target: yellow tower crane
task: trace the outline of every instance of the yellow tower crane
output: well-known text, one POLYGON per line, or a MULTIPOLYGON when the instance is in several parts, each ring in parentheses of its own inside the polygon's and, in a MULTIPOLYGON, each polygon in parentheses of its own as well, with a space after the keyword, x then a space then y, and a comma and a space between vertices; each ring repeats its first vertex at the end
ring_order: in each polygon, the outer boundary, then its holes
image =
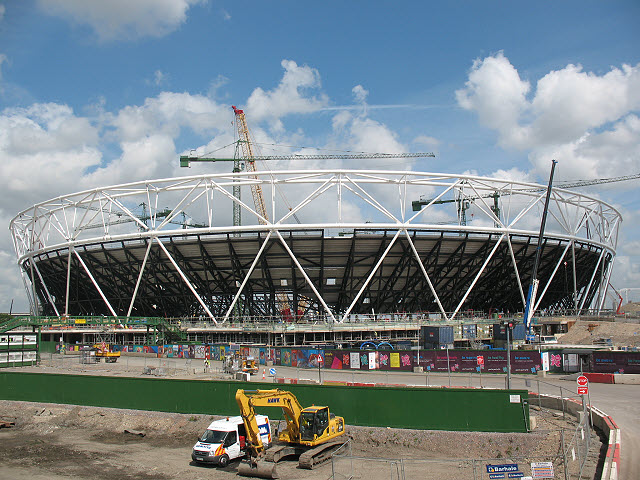
MULTIPOLYGON (((234 172, 241 172, 241 161, 243 161, 246 170, 250 172, 256 172, 255 160, 307 160, 318 159, 322 160, 337 159, 358 160, 362 159, 403 158, 419 158, 434 157, 434 153, 400 153, 396 154, 376 153, 301 155, 281 155, 263 156, 255 155, 254 148, 244 111, 232 105, 235 116, 238 137, 234 159, 226 158, 201 157, 192 155, 180 156, 180 167, 189 167, 191 162, 203 162, 234 161, 234 172)), ((250 186, 259 223, 264 225, 268 223, 269 219, 261 186, 257 180, 257 175, 251 175, 257 181, 250 186)), ((277 292, 280 313, 292 318, 299 312, 291 312, 288 301, 288 295, 284 292, 277 292)), ((233 208, 233 226, 241 226, 241 206, 234 201, 233 208)), ((240 199, 241 195, 239 185, 233 185, 233 196, 240 199)), ((308 299, 304 298, 297 304, 304 309, 308 304, 308 299)))

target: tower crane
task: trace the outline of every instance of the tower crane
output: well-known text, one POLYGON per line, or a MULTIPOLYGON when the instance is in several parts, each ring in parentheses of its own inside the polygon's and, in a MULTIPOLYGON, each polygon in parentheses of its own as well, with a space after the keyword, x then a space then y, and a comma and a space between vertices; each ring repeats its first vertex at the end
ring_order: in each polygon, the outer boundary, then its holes
MULTIPOLYGON (((362 153, 340 154, 302 154, 280 155, 255 155, 251 138, 244 111, 232 105, 235 116, 238 138, 236 145, 236 153, 234 158, 222 158, 203 156, 198 156, 192 153, 180 156, 180 167, 189 167, 192 162, 234 162, 234 173, 241 170, 240 160, 244 161, 246 171, 256 172, 255 164, 256 160, 272 161, 285 160, 331 160, 335 159, 352 160, 376 159, 419 158, 436 157, 433 153, 420 152, 416 153, 362 153)), ((265 224, 268 220, 264 199, 260 185, 256 182, 251 188, 256 212, 263 218, 259 218, 260 224, 265 224)), ((240 206, 234 202, 233 226, 241 225, 240 206)), ((234 186, 233 194, 236 198, 240 198, 240 188, 234 186)))
MULTIPOLYGON (((500 192, 498 190, 485 195, 465 197, 461 194, 453 199, 439 199, 437 200, 420 198, 419 200, 412 201, 412 211, 420 211, 424 205, 433 204, 438 204, 457 203, 459 225, 466 226, 466 212, 471 206, 470 202, 482 198, 492 198, 494 202, 490 208, 499 220, 500 218, 500 209, 498 200, 500 196, 509 195, 511 192, 500 192)), ((632 180, 640 178, 640 172, 632 175, 588 180, 577 180, 573 181, 557 182, 553 188, 574 188, 632 180)), ((519 190, 521 192, 539 192, 545 190, 544 188, 537 188, 533 189, 519 190)))
MULTIPOLYGON (((234 158, 219 158, 203 156, 197 156, 192 154, 180 156, 180 167, 189 167, 192 162, 209 162, 230 161, 234 162, 234 172, 241 172, 241 161, 244 162, 245 169, 249 172, 256 172, 255 160, 317 160, 340 159, 354 160, 367 159, 400 158, 417 158, 434 157, 434 153, 402 153, 394 154, 384 153, 328 154, 300 155, 296 154, 290 155, 274 155, 266 156, 256 155, 244 111, 232 105, 234 113, 238 138, 235 144, 235 153, 234 158)), ((262 189, 258 181, 250 186, 257 215, 260 224, 266 224, 269 220, 262 189)), ((277 293, 281 313, 288 315, 292 314, 288 302, 288 295, 282 291, 277 293)), ((233 208, 233 226, 241 226, 241 214, 240 205, 234 201, 233 208)), ((233 185, 233 196, 241 199, 240 186, 233 185)), ((307 298, 297 304, 304 308, 307 298)), ((255 174, 249 177, 258 180, 255 174)), ((299 222, 297 216, 293 217, 299 222)))
POLYGON ((630 291, 635 291, 640 290, 640 288, 623 288, 619 290, 621 291, 620 292, 625 294, 625 297, 626 303, 629 303, 629 300, 628 295, 630 291))

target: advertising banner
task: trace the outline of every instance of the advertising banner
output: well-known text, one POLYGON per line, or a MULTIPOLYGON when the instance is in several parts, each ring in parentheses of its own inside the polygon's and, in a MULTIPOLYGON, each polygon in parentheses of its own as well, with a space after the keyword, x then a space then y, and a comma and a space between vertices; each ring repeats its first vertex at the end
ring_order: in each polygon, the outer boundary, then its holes
POLYGON ((636 374, 640 373, 640 352, 626 352, 622 351, 618 352, 604 351, 594 351, 592 354, 593 368, 593 372, 598 373, 623 373, 636 374))
POLYGON ((353 369, 360 369, 360 356, 358 352, 351 352, 350 355, 350 368, 353 369))

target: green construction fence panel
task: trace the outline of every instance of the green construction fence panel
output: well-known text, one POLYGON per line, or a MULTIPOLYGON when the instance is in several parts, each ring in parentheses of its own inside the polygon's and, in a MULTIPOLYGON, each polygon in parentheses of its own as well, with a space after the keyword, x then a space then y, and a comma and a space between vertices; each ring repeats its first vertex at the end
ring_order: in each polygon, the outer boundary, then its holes
MULTIPOLYGON (((239 413, 235 398, 237 389, 251 390, 279 388, 290 391, 298 398, 303 407, 313 405, 328 405, 331 412, 344 417, 347 425, 438 430, 504 432, 527 432, 529 423, 528 390, 516 390, 445 388, 282 384, 198 380, 120 377, 33 373, 29 372, 0 372, 0 399, 172 412, 190 414, 235 415, 239 413)), ((280 409, 266 408, 256 409, 276 421, 280 418, 280 409)))

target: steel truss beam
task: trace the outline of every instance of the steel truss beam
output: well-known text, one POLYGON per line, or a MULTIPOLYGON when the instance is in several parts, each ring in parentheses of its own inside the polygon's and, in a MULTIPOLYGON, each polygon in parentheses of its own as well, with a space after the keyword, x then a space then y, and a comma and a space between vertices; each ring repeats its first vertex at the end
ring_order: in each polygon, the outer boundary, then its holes
MULTIPOLYGON (((235 315, 279 315, 284 298, 294 314, 321 315, 343 322, 354 313, 431 311, 452 319, 461 310, 523 310, 523 284, 527 284, 538 233, 522 225, 535 225, 540 212, 540 185, 489 178, 413 172, 359 171, 336 170, 240 173, 186 177, 115 186, 59 197, 19 213, 10 224, 13 240, 33 307, 51 315, 70 314, 205 316, 217 323, 235 315), (254 210, 233 196, 233 187, 248 188, 257 184, 270 194, 274 221, 262 225, 254 210), (473 203, 475 218, 462 226, 454 205, 451 223, 430 223, 431 213, 441 219, 448 212, 440 200, 461 197, 473 203), (242 217, 250 223, 236 228, 222 221, 221 211, 235 203, 248 214, 242 217), (407 205, 426 190, 434 200, 421 211, 407 215, 407 205), (206 226, 186 224, 174 231, 171 223, 184 214, 191 218, 207 218, 206 226), (499 218, 482 198, 499 191, 502 213, 499 218), (293 207, 281 205, 273 191, 277 188, 292 191, 293 207), (135 213, 137 204, 145 202, 150 212, 143 222, 135 213), (307 223, 291 224, 294 215, 307 223), (157 205, 174 205, 160 213, 157 205)), ((621 216, 615 209, 595 198, 554 188, 539 274, 542 288, 538 308, 601 308, 612 268, 621 216)))

